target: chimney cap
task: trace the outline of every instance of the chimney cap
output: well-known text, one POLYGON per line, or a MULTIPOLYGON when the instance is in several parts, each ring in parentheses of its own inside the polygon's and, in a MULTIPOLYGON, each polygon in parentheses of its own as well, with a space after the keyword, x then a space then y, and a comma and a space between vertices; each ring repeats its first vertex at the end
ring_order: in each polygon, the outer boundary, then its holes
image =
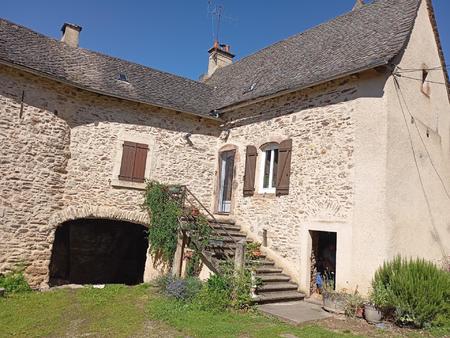
POLYGON ((65 32, 67 26, 68 27, 69 27, 73 29, 78 31, 79 33, 82 29, 82 27, 78 25, 70 23, 64 23, 61 29, 62 32, 65 32))
POLYGON ((219 44, 218 41, 214 41, 213 47, 211 47, 208 51, 209 54, 215 52, 223 54, 231 58, 234 58, 235 55, 230 52, 230 46, 226 44, 219 44))
POLYGON ((352 10, 356 10, 362 8, 365 4, 364 0, 356 0, 355 4, 352 10))

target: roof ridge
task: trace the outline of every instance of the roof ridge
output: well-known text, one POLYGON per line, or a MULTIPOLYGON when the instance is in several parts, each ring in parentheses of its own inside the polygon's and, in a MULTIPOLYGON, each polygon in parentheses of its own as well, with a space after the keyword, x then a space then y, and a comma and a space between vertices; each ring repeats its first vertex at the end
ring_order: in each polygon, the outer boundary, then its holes
POLYGON ((195 80, 166 71, 161 70, 145 65, 132 61, 131 61, 114 56, 110 55, 97 51, 81 47, 73 47, 55 38, 36 31, 20 24, 15 23, 9 20, 0 17, 0 22, 3 21, 10 25, 17 26, 22 29, 24 29, 42 38, 47 39, 60 46, 64 48, 72 49, 82 51, 88 53, 94 54, 98 56, 107 58, 109 59, 127 63, 133 65, 151 70, 159 73, 164 74, 178 78, 187 81, 201 85, 212 89, 212 87, 203 82, 195 80))
MULTIPOLYGON (((372 6, 377 5, 385 1, 396 1, 394 0, 374 0, 374 2, 366 4, 363 7, 352 10, 336 16, 329 20, 316 25, 309 28, 301 32, 299 32, 277 41, 258 50, 244 57, 229 65, 217 70, 224 72, 227 68, 227 67, 235 65, 268 49, 276 46, 297 37, 319 28, 330 23, 331 22, 345 16, 359 12, 368 8, 372 6)), ((208 80, 214 77, 214 73, 209 79, 208 80)))

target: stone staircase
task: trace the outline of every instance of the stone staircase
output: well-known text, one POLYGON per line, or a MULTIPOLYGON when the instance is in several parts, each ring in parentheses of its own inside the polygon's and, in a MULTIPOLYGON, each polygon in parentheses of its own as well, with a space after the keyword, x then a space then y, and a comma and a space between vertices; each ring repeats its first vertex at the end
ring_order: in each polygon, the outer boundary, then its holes
MULTIPOLYGON (((229 221, 217 220, 215 217, 187 187, 188 186, 170 186, 170 192, 173 198, 179 202, 183 208, 195 207, 207 217, 209 217, 209 222, 214 231, 213 235, 208 247, 202 252, 203 258, 203 262, 213 271, 217 271, 220 263, 235 256, 236 243, 244 240, 248 243, 252 242, 235 222, 229 221)), ((281 268, 277 267, 273 261, 269 259, 263 254, 258 259, 252 262, 252 265, 256 265, 256 277, 262 281, 255 291, 256 296, 254 302, 260 304, 266 303, 296 301, 304 299, 305 295, 297 291, 299 286, 294 283, 288 275, 284 274, 281 268)))
MULTIPOLYGON (((264 255, 261 255, 258 259, 252 262, 256 264, 256 278, 260 279, 262 283, 256 288, 256 293, 255 303, 261 304, 266 303, 295 301, 304 299, 305 295, 297 291, 299 286, 296 283, 292 282, 290 277, 283 273, 282 269, 276 266, 275 263, 264 255)), ((215 264, 228 258, 233 258, 235 254, 236 242, 244 240, 248 243, 253 242, 241 231, 240 227, 231 221, 209 222, 214 229, 215 240, 213 237, 212 245, 207 248, 207 252, 209 252, 211 257, 215 264)))

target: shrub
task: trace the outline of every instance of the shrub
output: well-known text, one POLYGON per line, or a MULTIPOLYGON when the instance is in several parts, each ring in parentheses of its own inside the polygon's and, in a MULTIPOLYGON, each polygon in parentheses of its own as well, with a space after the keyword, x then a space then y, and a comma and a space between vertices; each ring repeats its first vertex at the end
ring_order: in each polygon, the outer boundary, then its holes
POLYGON ((193 277, 189 277, 184 279, 174 277, 170 275, 166 275, 158 278, 155 282, 156 286, 166 295, 183 301, 189 301, 193 299, 200 291, 202 287, 202 282, 198 279, 193 277))
POLYGON ((226 289, 218 288, 211 286, 207 283, 200 291, 195 298, 193 302, 195 306, 201 310, 219 312, 226 310, 230 305, 230 290, 226 289))
POLYGON ((243 271, 237 272, 234 276, 233 280, 232 293, 232 299, 231 306, 236 309, 247 309, 251 306, 252 302, 251 292, 252 284, 252 276, 250 271, 246 269, 241 270, 243 271))
POLYGON ((0 287, 4 288, 6 293, 14 293, 31 291, 31 289, 25 278, 23 273, 25 268, 24 266, 19 266, 4 275, 0 275, 0 287))
POLYGON ((432 263, 421 259, 412 260, 408 260, 397 257, 393 261, 385 263, 377 271, 372 282, 373 291, 372 294, 373 301, 378 300, 376 305, 381 305, 384 307, 391 307, 395 309, 394 315, 397 322, 404 325, 411 325, 417 327, 430 326, 439 316, 446 316, 450 315, 449 307, 450 297, 450 274, 440 269, 432 263))
POLYGON ((389 298, 389 292, 387 288, 388 283, 387 285, 380 279, 376 279, 376 277, 373 283, 372 281, 372 291, 370 295, 369 299, 372 304, 379 309, 386 311, 391 307, 390 301, 389 298))
POLYGON ((364 301, 363 297, 359 294, 357 290, 352 294, 349 294, 346 298, 345 309, 345 313, 348 317, 352 317, 352 318, 357 316, 359 310, 363 307, 364 303, 364 301))

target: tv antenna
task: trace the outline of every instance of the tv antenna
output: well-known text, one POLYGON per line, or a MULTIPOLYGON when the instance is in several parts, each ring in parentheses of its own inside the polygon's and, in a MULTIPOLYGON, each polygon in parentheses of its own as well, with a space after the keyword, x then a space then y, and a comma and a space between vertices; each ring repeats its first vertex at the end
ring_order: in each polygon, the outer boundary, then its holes
POLYGON ((213 41, 215 41, 219 42, 221 24, 223 19, 227 19, 232 21, 235 19, 223 15, 224 11, 224 6, 221 4, 216 4, 214 0, 208 0, 208 16, 211 16, 212 32, 213 41))

